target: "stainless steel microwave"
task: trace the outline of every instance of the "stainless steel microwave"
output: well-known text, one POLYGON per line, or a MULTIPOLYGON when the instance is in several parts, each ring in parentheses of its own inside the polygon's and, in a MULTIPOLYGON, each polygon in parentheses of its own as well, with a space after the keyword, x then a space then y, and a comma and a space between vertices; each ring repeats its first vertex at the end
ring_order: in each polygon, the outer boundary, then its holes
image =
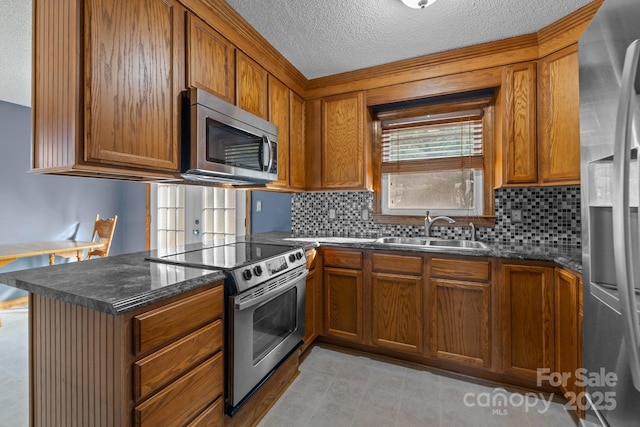
POLYGON ((238 185, 265 184, 277 179, 277 126, 261 118, 198 88, 191 88, 185 92, 183 108, 182 178, 187 181, 222 183, 238 185))

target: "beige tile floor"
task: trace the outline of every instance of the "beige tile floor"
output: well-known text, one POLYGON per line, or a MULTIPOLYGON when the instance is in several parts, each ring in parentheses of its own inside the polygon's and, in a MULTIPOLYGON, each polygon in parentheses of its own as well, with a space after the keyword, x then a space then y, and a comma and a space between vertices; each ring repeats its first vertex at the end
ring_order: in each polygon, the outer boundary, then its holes
POLYGON ((419 427, 472 427, 514 426, 519 427, 575 427, 577 423, 572 415, 565 411, 562 403, 552 402, 546 410, 541 400, 529 396, 530 408, 521 403, 527 396, 514 390, 508 391, 501 390, 492 385, 469 382, 424 369, 416 369, 332 349, 315 346, 300 366, 300 374, 257 427, 347 427, 419 427), (485 404, 486 398, 500 395, 508 396, 507 400, 513 404, 506 406, 492 406, 485 404))
MULTIPOLYGON (((561 403, 552 403, 546 411, 540 400, 530 409, 520 404, 524 394, 499 391, 494 386, 461 380, 433 371, 404 366, 316 345, 300 365, 300 374, 262 421, 258 427, 361 427, 457 427, 503 427, 573 427, 577 425, 572 416, 565 411, 561 403), (495 396, 505 392, 513 404, 506 407, 479 405, 483 397, 495 396), (465 395, 467 402, 476 406, 465 405, 465 395)), ((0 427, 28 427, 28 312, 26 307, 0 311, 3 326, 0 329, 0 427)))

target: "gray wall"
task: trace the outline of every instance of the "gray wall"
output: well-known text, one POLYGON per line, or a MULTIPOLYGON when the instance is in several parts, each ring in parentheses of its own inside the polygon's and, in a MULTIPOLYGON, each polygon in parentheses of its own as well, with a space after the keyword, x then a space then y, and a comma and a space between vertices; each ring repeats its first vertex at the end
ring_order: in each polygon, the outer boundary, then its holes
MULTIPOLYGON (((30 108, 0 101, 0 244, 21 243, 34 241, 74 239, 90 240, 96 213, 103 217, 109 217, 115 214, 119 216, 110 254, 114 255, 145 250, 146 184, 98 179, 30 174, 31 114, 30 108)), ((48 265, 48 255, 20 259, 0 269, 1 273, 48 265)), ((0 301, 26 294, 0 284, 0 301)), ((57 263, 69 262, 62 258, 56 258, 57 263)))
POLYGON ((251 234, 273 231, 291 231, 291 194, 259 191, 251 191, 251 234), (262 208, 261 212, 257 212, 256 207, 258 201, 262 202, 262 208))

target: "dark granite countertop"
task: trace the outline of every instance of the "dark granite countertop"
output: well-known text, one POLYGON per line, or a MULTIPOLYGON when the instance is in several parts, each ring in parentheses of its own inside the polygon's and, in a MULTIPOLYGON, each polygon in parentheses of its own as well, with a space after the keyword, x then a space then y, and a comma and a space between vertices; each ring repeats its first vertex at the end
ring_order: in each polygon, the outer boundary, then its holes
MULTIPOLYGON (((51 266, 0 274, 0 283, 49 297, 111 314, 118 315, 226 278, 222 270, 208 270, 154 262, 147 260, 148 251, 99 259, 51 266)), ((333 246, 349 248, 472 256, 552 262, 581 274, 581 251, 575 248, 548 246, 532 246, 512 244, 489 244, 490 249, 481 251, 455 248, 437 249, 408 245, 400 246, 376 243, 374 238, 305 236, 296 236, 286 232, 271 232, 239 237, 234 240, 241 241, 284 245, 307 249, 320 246, 333 246)))
POLYGON ((224 279, 224 273, 218 270, 206 270, 152 262, 145 259, 147 252, 136 253, 11 272, 0 275, 0 283, 59 300, 114 315, 118 315, 217 281, 224 279))
POLYGON ((347 248, 370 249, 381 249, 389 251, 395 251, 412 252, 484 257, 552 262, 581 274, 582 270, 582 252, 578 248, 561 246, 538 246, 519 244, 487 243, 490 250, 476 250, 453 248, 441 248, 437 249, 420 246, 406 245, 401 246, 387 244, 375 243, 376 238, 342 237, 310 236, 300 236, 285 232, 270 232, 245 237, 246 240, 264 243, 281 244, 310 248, 316 246, 334 246, 347 248))

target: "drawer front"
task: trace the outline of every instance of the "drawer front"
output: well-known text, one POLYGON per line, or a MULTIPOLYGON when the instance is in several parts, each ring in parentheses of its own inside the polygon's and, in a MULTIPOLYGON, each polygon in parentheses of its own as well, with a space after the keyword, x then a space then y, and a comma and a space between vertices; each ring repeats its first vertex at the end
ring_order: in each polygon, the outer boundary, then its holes
POLYGON ((190 423, 189 422, 188 427, 223 427, 224 419, 222 397, 217 400, 195 419, 190 423))
POLYGON ((223 362, 222 351, 217 354, 175 381, 157 394, 134 408, 134 423, 136 427, 147 427, 183 425, 214 402, 223 393, 223 362))
POLYGON ((134 396, 136 401, 144 398, 177 377, 183 374, 197 364, 222 348, 223 340, 223 327, 221 319, 200 329, 156 352, 136 362, 133 367, 134 379, 134 396))
POLYGON ((198 327, 211 322, 216 319, 222 317, 223 309, 223 286, 217 287, 158 308, 134 317, 133 321, 134 337, 134 350, 136 354, 146 351, 168 342, 198 327))
POLYGON ((485 260, 479 261, 473 260, 451 259, 431 258, 431 277, 440 278, 447 278, 482 281, 489 281, 491 274, 491 263, 485 260))
POLYGON ((421 257, 396 255, 373 253, 372 260, 373 271, 396 273, 402 273, 422 276, 423 270, 423 258, 421 257))
POLYGON ((323 255, 324 266, 328 267, 332 267, 356 269, 362 269, 362 263, 363 255, 361 251, 333 250, 329 249, 325 249, 323 255))

